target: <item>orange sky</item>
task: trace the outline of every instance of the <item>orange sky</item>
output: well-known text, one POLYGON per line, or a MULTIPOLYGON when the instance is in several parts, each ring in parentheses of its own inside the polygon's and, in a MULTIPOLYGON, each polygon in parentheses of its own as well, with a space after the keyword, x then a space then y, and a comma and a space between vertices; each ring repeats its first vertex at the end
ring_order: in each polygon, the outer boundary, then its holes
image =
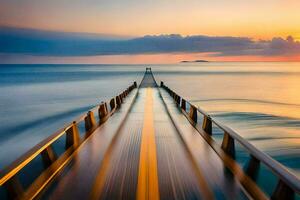
MULTIPOLYGON (((256 40, 263 39, 271 39, 274 37, 281 37, 285 38, 289 35, 293 36, 295 40, 300 41, 300 0, 253 0, 249 1, 241 0, 228 1, 220 0, 212 0, 208 1, 200 0, 146 0, 142 1, 138 0, 97 0, 74 1, 64 0, 46 0, 42 1, 30 0, 2 0, 0 10, 0 25, 20 27, 26 27, 38 29, 72 32, 102 33, 109 34, 131 36, 135 36, 168 34, 195 35, 252 37, 256 40)), ((166 61, 169 62, 177 62, 181 60, 206 59, 209 60, 243 60, 252 61, 257 60, 288 61, 299 60, 300 56, 270 57, 257 56, 211 57, 200 54, 162 54, 156 55, 114 56, 100 56, 81 58, 70 58, 65 60, 90 60, 86 62, 96 62, 121 63, 126 62, 130 63, 149 62, 161 63, 166 61)), ((54 58, 58 60, 62 58, 54 58)))
POLYGON ((115 1, 101 0, 97 1, 93 0, 78 1, 58 0, 47 0, 43 1, 27 0, 20 1, 14 0, 5 0, 1 1, 0 14, 0 25, 9 25, 51 30, 114 34, 123 35, 140 36, 150 34, 168 34, 173 33, 185 35, 196 35, 201 34, 205 35, 232 36, 244 36, 253 37, 257 39, 265 39, 279 36, 284 37, 292 35, 296 38, 300 39, 300 0, 254 0, 250 1, 238 0, 231 1, 217 0, 203 1, 205 0, 189 0, 185 1, 181 0, 146 0, 142 1, 136 0, 113 0, 115 1))

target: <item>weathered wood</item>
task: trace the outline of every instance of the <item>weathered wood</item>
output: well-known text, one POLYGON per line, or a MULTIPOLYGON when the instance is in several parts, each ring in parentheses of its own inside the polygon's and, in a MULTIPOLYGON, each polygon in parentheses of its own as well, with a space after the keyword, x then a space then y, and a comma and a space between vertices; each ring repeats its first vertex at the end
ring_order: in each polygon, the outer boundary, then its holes
POLYGON ((250 155, 250 159, 246 166, 245 171, 245 172, 252 180, 256 181, 259 171, 260 165, 260 161, 252 155, 250 155))
POLYGON ((112 111, 115 107, 115 98, 112 98, 110 101, 110 107, 112 111))
POLYGON ((52 147, 53 146, 48 146, 48 147, 44 149, 41 153, 41 155, 43 162, 44 168, 48 168, 50 165, 54 163, 57 158, 57 156, 52 147))
POLYGON ((76 121, 73 121, 72 126, 67 129, 66 132, 66 140, 65 149, 67 149, 72 146, 74 146, 76 148, 78 147, 80 143, 80 139, 79 132, 76 121))
POLYGON ((119 96, 121 104, 123 103, 123 99, 122 92, 119 96))
POLYGON ((185 112, 186 110, 186 100, 182 98, 181 103, 181 107, 185 112))
POLYGON ((207 134, 212 135, 212 122, 210 116, 208 116, 204 115, 204 119, 203 121, 202 128, 207 134))
POLYGON ((93 112, 89 111, 87 114, 87 116, 85 118, 85 129, 87 132, 91 131, 96 124, 96 122, 93 112))
POLYGON ((295 198, 295 194, 293 190, 281 180, 280 179, 276 187, 276 188, 271 197, 272 200, 294 200, 295 198))
POLYGON ((22 199, 23 193, 24 195, 24 191, 23 187, 20 182, 17 176, 18 175, 15 175, 5 183, 4 186, 6 189, 7 195, 9 200, 10 199, 22 199))
POLYGON ((121 107, 121 102, 122 104, 120 97, 121 96, 116 96, 116 102, 117 108, 121 107))
POLYGON ((232 138, 226 131, 224 134, 221 148, 227 153, 230 157, 235 158, 235 149, 234 138, 232 138))
POLYGON ((104 102, 102 102, 99 107, 98 112, 99 117, 100 121, 99 122, 100 124, 104 122, 104 120, 108 113, 107 106, 108 105, 104 102))
POLYGON ((193 120, 193 122, 197 123, 197 110, 195 106, 194 105, 190 105, 190 110, 189 115, 192 120, 193 120))
POLYGON ((181 97, 178 95, 176 97, 176 103, 179 107, 180 103, 181 97))

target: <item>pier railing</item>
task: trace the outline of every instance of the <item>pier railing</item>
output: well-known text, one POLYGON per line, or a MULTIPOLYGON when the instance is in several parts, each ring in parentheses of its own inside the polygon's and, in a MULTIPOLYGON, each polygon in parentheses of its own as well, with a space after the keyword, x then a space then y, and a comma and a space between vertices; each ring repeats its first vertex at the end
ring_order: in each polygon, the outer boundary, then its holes
POLYGON ((266 154, 259 150, 242 137, 237 133, 228 127, 219 122, 215 119, 211 117, 208 113, 192 104, 185 99, 180 96, 162 82, 161 83, 161 87, 165 89, 171 96, 174 100, 177 105, 182 111, 191 123, 211 146, 217 152, 224 151, 218 154, 220 155, 225 154, 228 159, 234 161, 236 153, 236 143, 243 147, 249 155, 250 159, 248 163, 244 169, 244 173, 248 177, 242 177, 240 180, 243 185, 247 188, 247 181, 244 179, 250 178, 254 182, 256 182, 257 175, 261 169, 260 165, 264 165, 271 173, 277 177, 278 181, 276 186, 270 196, 271 199, 286 199, 284 200, 294 199, 296 194, 299 198, 300 190, 300 180, 286 168, 278 162, 266 154), (216 142, 212 142, 213 140, 213 127, 216 127, 223 132, 223 136, 222 141, 220 148, 216 147, 216 142))
MULTIPOLYGON (((36 197, 38 194, 51 180, 69 161, 73 152, 89 137, 94 130, 105 122, 121 105, 123 101, 132 90, 137 87, 136 81, 131 85, 120 94, 110 100, 109 103, 110 108, 108 108, 108 103, 102 102, 93 108, 84 115, 80 116, 71 123, 56 132, 35 146, 17 160, 0 172, 0 186, 4 186, 7 192, 9 199, 30 199, 36 197), (43 169, 39 175, 32 181, 26 189, 19 179, 19 175, 24 175, 23 169, 37 160, 39 161, 43 169), (64 142, 62 153, 58 156, 53 146, 62 141, 63 140, 64 142), (79 124, 84 122, 84 136, 80 137, 79 124), (99 116, 95 118, 95 112, 99 116)), ((27 172, 31 172, 31 170, 27 170, 27 172)))

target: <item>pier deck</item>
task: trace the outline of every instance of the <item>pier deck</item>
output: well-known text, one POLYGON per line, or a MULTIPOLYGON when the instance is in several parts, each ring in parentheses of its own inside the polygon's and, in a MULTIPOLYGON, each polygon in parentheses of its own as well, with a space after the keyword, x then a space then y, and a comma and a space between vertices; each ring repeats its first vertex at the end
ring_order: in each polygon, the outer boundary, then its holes
MULTIPOLYGON (((272 160, 270 165, 276 165, 271 171, 278 176, 278 184, 271 195, 266 194, 256 183, 254 174, 258 171, 259 163, 267 165, 265 155, 261 156, 246 143, 246 148, 255 159, 249 161, 248 167, 244 168, 238 165, 234 158, 234 141, 240 142, 241 138, 235 136, 230 129, 225 128, 223 143, 220 147, 211 137, 213 120, 204 113, 203 125, 199 126, 199 115, 197 109, 191 105, 163 84, 159 88, 150 69, 147 69, 143 79, 139 87, 131 87, 110 102, 110 107, 106 104, 101 104, 98 111, 100 122, 96 123, 93 115, 90 111, 85 118, 86 135, 74 149, 70 150, 75 144, 74 137, 68 138, 74 142, 66 150, 65 158, 56 157, 45 167, 45 171, 26 188, 22 187, 21 181, 15 177, 22 171, 12 172, 28 158, 29 153, 1 173, 1 185, 5 186, 9 199, 30 199, 34 198, 49 199, 177 199, 281 199, 294 199, 299 193, 299 180, 282 167, 278 169, 276 161, 272 160)), ((51 143, 47 146, 42 146, 41 155, 44 165, 46 158, 51 158, 51 143)), ((72 129, 72 133, 76 133, 76 129, 72 129)))

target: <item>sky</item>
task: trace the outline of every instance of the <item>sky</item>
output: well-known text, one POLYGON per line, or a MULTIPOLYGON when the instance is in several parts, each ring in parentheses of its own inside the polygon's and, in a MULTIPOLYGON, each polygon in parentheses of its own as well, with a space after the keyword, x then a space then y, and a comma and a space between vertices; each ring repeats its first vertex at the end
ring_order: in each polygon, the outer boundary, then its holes
POLYGON ((300 11, 300 0, 212 0, 208 1, 200 0, 87 0, 0 0, 0 62, 14 63, 31 62, 69 62, 112 63, 148 63, 153 61, 167 63, 179 62, 180 60, 201 59, 224 61, 300 61, 300 11), (56 43, 57 39, 65 44, 56 43))

